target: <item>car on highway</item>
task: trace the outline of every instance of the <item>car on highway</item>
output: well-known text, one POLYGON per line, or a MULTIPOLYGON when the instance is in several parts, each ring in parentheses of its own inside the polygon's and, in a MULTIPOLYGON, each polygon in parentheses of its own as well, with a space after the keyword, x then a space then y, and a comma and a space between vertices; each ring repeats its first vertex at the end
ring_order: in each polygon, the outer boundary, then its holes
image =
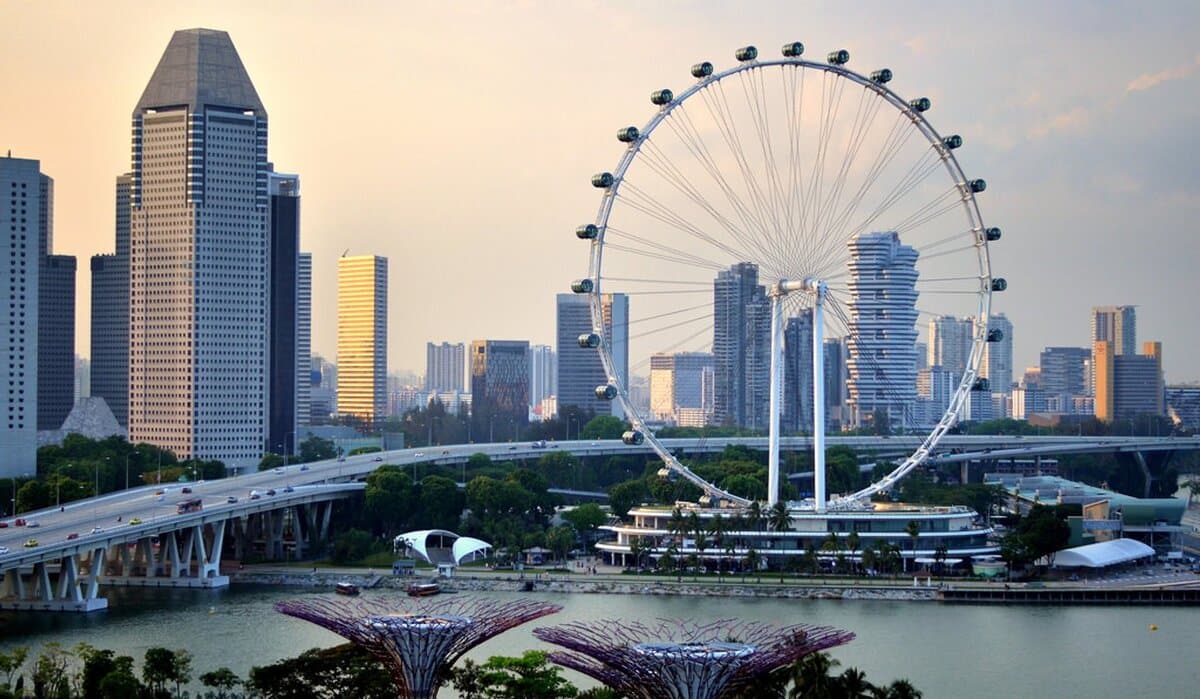
POLYGON ((509 452, 510 451, 514 451, 517 450, 517 446, 516 445, 512 445, 508 447, 509 452))
POLYGON ((251 490, 249 494, 249 500, 257 500, 261 498, 261 494, 255 490, 251 490))
POLYGON ((167 489, 163 488, 159 488, 161 489, 156 490, 154 494, 158 496, 162 496, 166 494, 167 490, 167 489))
POLYGON ((18 527, 22 527, 26 525, 26 520, 22 518, 17 518, 14 522, 14 526, 18 527))
POLYGON ((7 528, 10 526, 7 522, 1 521, 0 522, 0 529, 7 528))
POLYGON ((66 538, 68 541, 77 539, 79 538, 79 534, 75 532, 68 534, 66 538))
POLYGON ((140 525, 143 521, 139 518, 134 517, 136 518, 131 518, 128 523, 130 525, 140 525))
POLYGON ((345 462, 345 457, 343 457, 339 456, 337 459, 338 462, 345 462))
POLYGON ((449 455, 451 451, 447 450, 442 450, 441 454, 444 455, 449 455))
POLYGON ((90 533, 92 534, 96 534, 104 532, 103 528, 96 526, 91 529, 90 533))
POLYGON ((276 490, 272 488, 265 491, 266 496, 272 496, 276 495, 276 490))
POLYGON ((284 487, 282 492, 286 493, 290 493, 294 492, 294 488, 292 486, 288 485, 284 487))
POLYGON ((378 462, 382 462, 383 460, 384 459, 380 456, 375 456, 377 457, 374 457, 373 461, 378 462))
POLYGON ((226 502, 230 504, 234 504, 238 502, 238 498, 235 496, 231 495, 227 497, 226 502))
POLYGON ((273 473, 278 475, 282 475, 284 473, 284 469, 281 467, 277 467, 273 469, 273 473))
POLYGON ((420 458, 424 457, 425 453, 423 451, 419 451, 414 454, 415 457, 420 458))
POLYGON ((35 520, 27 520, 25 526, 28 528, 36 528, 41 525, 35 520))
POLYGON ((29 539, 22 545, 26 548, 33 548, 39 545, 38 541, 34 539, 29 539))
POLYGON ((301 465, 299 470, 302 472, 308 471, 310 467, 306 464, 302 464, 304 465, 301 465))
POLYGON ((189 494, 193 492, 191 487, 186 487, 186 486, 181 489, 182 494, 189 494))
POLYGON ((7 547, 1 546, 0 547, 0 555, 6 555, 10 553, 10 551, 7 547))

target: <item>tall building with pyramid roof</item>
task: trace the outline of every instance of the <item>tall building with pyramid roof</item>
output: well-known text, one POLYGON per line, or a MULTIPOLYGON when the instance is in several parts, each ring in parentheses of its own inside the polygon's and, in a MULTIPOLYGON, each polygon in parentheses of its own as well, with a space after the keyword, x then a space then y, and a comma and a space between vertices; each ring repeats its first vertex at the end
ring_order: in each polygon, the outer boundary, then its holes
POLYGON ((270 236, 267 145, 267 113, 227 32, 206 29, 175 31, 133 112, 130 190, 130 254, 128 431, 131 442, 150 442, 171 449, 181 458, 218 459, 231 466, 247 466, 261 458, 266 440, 268 380, 268 300, 270 236))

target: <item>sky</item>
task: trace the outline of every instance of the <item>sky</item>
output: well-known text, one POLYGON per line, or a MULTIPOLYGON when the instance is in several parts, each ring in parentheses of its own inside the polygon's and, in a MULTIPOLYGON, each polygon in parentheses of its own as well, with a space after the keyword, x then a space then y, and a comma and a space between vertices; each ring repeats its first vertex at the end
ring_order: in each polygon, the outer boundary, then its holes
POLYGON ((592 173, 614 167, 622 151, 613 131, 651 117, 650 90, 689 85, 688 66, 703 60, 730 67, 736 47, 753 43, 773 56, 784 42, 802 40, 813 54, 846 47, 857 70, 889 66, 897 76, 890 86, 901 94, 933 98, 930 120, 944 133, 960 133, 967 144, 955 153, 967 174, 989 183, 979 200, 985 223, 1003 228, 1005 237, 991 249, 993 268, 1010 286, 992 304, 1014 324, 1014 374, 1035 364, 1042 346, 1085 346, 1089 340, 1088 309, 1095 305, 1137 305, 1138 340, 1161 340, 1167 382, 1200 381, 1200 366, 1191 355, 1200 347, 1200 239, 1196 227, 1200 203, 1200 4, 1183 2, 1021 2, 974 5, 946 2, 490 2, 90 3, 1 1, 0 149, 39 160, 56 185, 55 253, 78 255, 77 354, 89 354, 89 256, 113 251, 113 177, 130 169, 129 117, 174 29, 202 27, 228 30, 270 116, 269 156, 279 171, 300 174, 302 185, 302 246, 314 259, 313 351, 336 356, 336 259, 345 252, 389 257, 389 371, 424 372, 425 342, 515 339, 554 345, 554 296, 587 271, 587 256, 572 230, 593 217, 600 200, 588 181, 592 173))

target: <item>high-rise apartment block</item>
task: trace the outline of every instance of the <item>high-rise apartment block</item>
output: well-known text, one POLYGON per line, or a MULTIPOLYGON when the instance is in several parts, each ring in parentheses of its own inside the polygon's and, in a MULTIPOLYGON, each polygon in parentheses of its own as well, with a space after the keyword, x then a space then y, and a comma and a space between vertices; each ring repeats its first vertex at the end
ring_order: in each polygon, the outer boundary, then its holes
POLYGON ((1088 365, 1092 358, 1092 350, 1086 348, 1070 347, 1045 347, 1040 356, 1038 385, 1044 395, 1084 395, 1088 393, 1086 386, 1090 383, 1088 365))
POLYGON ((825 338, 824 343, 824 369, 826 416, 826 428, 836 430, 846 423, 847 380, 848 376, 846 361, 848 356, 845 338, 825 338))
POLYGON ((852 423, 859 426, 874 423, 879 416, 902 426, 913 423, 916 397, 916 288, 918 251, 903 244, 895 231, 860 234, 848 243, 850 253, 848 290, 851 296, 848 329, 848 401, 852 423))
POLYGON ((1091 328, 1092 342, 1105 341, 1109 342, 1114 355, 1136 355, 1136 314, 1134 306, 1103 306, 1091 308, 1091 328))
POLYGON ((1094 343, 1092 352, 1095 379, 1094 412, 1096 418, 1108 422, 1133 418, 1143 415, 1165 415, 1162 363, 1162 344, 1158 342, 1144 342, 1142 354, 1116 354, 1113 342, 1102 340, 1094 343))
POLYGON ((767 429, 769 402, 770 348, 770 304, 763 285, 758 283, 758 265, 742 262, 719 272, 714 282, 714 312, 713 345, 715 390, 714 423, 722 425, 731 425, 755 429, 767 429))
POLYGON ((523 341, 475 340, 470 349, 471 373, 472 419, 476 442, 486 437, 487 441, 518 439, 520 430, 528 423, 529 403, 529 342, 523 341))
POLYGON ((295 411, 297 424, 301 426, 311 425, 311 355, 312 319, 312 254, 301 252, 298 257, 297 280, 297 305, 296 312, 297 334, 296 350, 297 358, 295 411))
POLYGON ((91 396, 103 398, 120 425, 128 426, 129 372, 129 303, 130 281, 129 252, 130 246, 131 174, 127 173, 116 178, 115 195, 115 253, 91 256, 91 396))
POLYGON ((237 467, 259 460, 267 438, 269 329, 269 207, 267 145, 267 113, 227 33, 203 28, 175 32, 132 114, 132 155, 130 228, 129 437, 171 449, 179 458, 216 459, 237 467))
POLYGON ((39 160, 0 157, 0 265, 6 283, 0 285, 0 386, 4 392, 3 412, 0 421, 0 476, 7 477, 36 473, 39 316, 39 241, 43 227, 42 218, 45 209, 39 160))
POLYGON ((462 343, 451 344, 443 341, 440 346, 428 341, 427 346, 427 358, 425 378, 425 390, 436 392, 463 392, 465 388, 466 346, 462 343))
POLYGON ((1187 430, 1195 430, 1200 429, 1200 385, 1176 385, 1174 386, 1167 386, 1165 391, 1168 414, 1177 427, 1187 430))
POLYGON ((387 416, 387 310, 388 260, 383 257, 366 255, 339 258, 338 265, 337 409, 339 414, 353 416, 371 426, 387 416))
POLYGON ((989 380, 991 392, 1007 394, 1013 385, 1012 351, 1013 345, 1013 325, 1003 313, 990 315, 988 326, 988 332, 999 331, 999 340, 985 342, 978 375, 989 380))
POLYGON ((807 312, 801 316, 789 318, 785 322, 784 337, 783 399, 780 426, 783 431, 812 433, 813 427, 813 338, 812 315, 807 312))
POLYGON ((556 299, 557 400, 560 413, 569 407, 592 411, 597 415, 624 416, 618 402, 605 400, 596 396, 595 389, 609 383, 598 350, 579 346, 578 336, 596 332, 608 344, 620 382, 620 388, 629 390, 629 299, 626 294, 604 294, 600 299, 603 325, 600 329, 594 329, 589 296, 576 294, 557 294, 556 299))
POLYGON ((270 199, 270 304, 269 385, 267 450, 285 455, 297 452, 297 434, 301 417, 299 398, 303 385, 309 384, 309 328, 300 325, 310 325, 310 301, 307 290, 302 289, 300 239, 300 183, 298 175, 271 172, 267 181, 270 199))

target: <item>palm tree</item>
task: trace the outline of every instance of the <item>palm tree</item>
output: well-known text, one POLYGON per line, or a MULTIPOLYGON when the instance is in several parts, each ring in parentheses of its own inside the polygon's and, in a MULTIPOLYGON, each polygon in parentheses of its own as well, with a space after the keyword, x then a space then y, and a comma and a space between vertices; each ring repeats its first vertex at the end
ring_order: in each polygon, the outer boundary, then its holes
POLYGON ((784 502, 780 501, 774 504, 770 509, 768 515, 768 522, 771 529, 776 532, 789 531, 791 518, 789 509, 784 502))
POLYGON ((906 525, 905 530, 912 542, 912 554, 914 571, 916 564, 916 549, 920 533, 920 526, 918 522, 910 520, 906 525))
POLYGON ((840 665, 839 661, 832 658, 826 653, 822 652, 810 654, 793 664, 793 685, 788 695, 789 699, 826 699, 833 696, 838 683, 830 675, 831 670, 840 665))
POLYGON ((748 509, 747 518, 749 526, 756 531, 761 531, 761 527, 763 520, 763 511, 760 503, 756 500, 751 503, 748 509))
POLYGON ((830 532, 822 544, 821 549, 823 552, 827 552, 835 556, 839 554, 842 548, 840 540, 836 533, 830 532))
POLYGON ((938 543, 934 552, 934 558, 939 575, 939 577, 943 574, 944 564, 948 556, 948 547, 944 541, 938 543))
POLYGON ((855 562, 856 554, 861 544, 859 535, 856 530, 849 533, 846 539, 846 547, 850 554, 851 564, 853 567, 857 567, 857 563, 855 562))
MULTIPOLYGON (((747 552, 746 558, 745 560, 747 568, 753 571, 757 574, 761 558, 757 550, 751 547, 747 552)), ((745 575, 743 572, 743 582, 745 579, 745 575)))
POLYGON ((630 555, 634 556, 634 569, 641 569, 641 557, 645 550, 642 541, 642 537, 631 537, 629 543, 630 555))
POLYGON ((671 517, 668 523, 668 531, 680 541, 687 528, 687 523, 679 507, 674 507, 671 517))
POLYGON ((838 679, 841 686, 840 696, 849 699, 869 699, 873 696, 875 688, 866 678, 865 673, 852 667, 845 670, 838 679))
POLYGON ((915 688, 907 679, 899 679, 884 687, 880 687, 876 688, 872 696, 876 699, 922 699, 923 693, 915 688))

